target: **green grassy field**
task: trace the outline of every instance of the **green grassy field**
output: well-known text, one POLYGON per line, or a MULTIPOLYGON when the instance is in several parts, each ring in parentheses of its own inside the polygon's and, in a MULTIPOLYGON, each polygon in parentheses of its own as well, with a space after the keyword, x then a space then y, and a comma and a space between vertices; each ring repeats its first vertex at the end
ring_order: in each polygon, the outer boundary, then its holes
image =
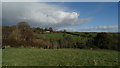
MULTIPOLYGON (((60 38, 58 37, 63 37, 64 33, 48 33, 44 34, 39 34, 39 36, 51 37, 56 38, 56 37, 60 38)), ((68 34, 64 34, 67 36, 72 36, 76 37, 76 36, 68 34)))
POLYGON ((39 35, 50 37, 62 37, 63 35, 63 33, 48 33, 46 34, 41 34, 39 35))
POLYGON ((0 49, 0 68, 2 65, 2 49, 0 49))
POLYGON ((45 49, 29 48, 6 48, 8 49, 3 49, 3 66, 114 66, 118 65, 118 53, 117 51, 99 50, 88 50, 72 49, 45 49))

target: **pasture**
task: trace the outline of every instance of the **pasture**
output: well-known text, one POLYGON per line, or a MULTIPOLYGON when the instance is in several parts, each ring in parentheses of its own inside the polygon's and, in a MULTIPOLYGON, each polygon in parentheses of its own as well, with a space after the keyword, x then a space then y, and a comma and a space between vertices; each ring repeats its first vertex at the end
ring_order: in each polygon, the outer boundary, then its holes
POLYGON ((2 65, 2 49, 0 49, 0 68, 2 65))
POLYGON ((2 65, 5 66, 117 66, 118 64, 118 53, 119 53, 118 51, 106 50, 93 50, 77 49, 46 49, 30 48, 5 48, 7 49, 3 49, 3 61, 2 65))
POLYGON ((67 36, 71 36, 75 38, 79 37, 78 36, 72 35, 65 33, 47 33, 45 34, 38 34, 38 37, 42 37, 55 38, 60 38, 65 36, 63 35, 67 36))

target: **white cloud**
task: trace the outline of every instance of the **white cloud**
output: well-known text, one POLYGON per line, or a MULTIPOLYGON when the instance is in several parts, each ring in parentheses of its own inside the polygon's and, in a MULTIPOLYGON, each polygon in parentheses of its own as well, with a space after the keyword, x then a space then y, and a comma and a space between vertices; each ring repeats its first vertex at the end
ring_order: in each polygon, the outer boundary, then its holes
MULTIPOLYGON (((1 48, 2 45, 1 43, 2 43, 2 27, 1 27, 1 24, 2 24, 2 3, 0 2, 0 48, 1 48)), ((1 51, 0 51, 0 54, 1 54, 1 51)), ((0 64, 0 66, 2 65, 0 64)), ((0 58, 1 59, 1 57, 0 58)), ((1 49, 0 49, 1 50, 1 49)), ((0 62, 1 63, 1 62, 0 62)))
POLYGON ((41 0, 39 0, 2 0, 2 2, 37 2, 41 0))
POLYGON ((7 3, 3 3, 3 24, 12 24, 12 25, 22 21, 25 21, 30 23, 30 25, 34 26, 49 27, 61 27, 65 26, 80 25, 89 21, 91 20, 88 18, 79 19, 78 17, 80 16, 80 13, 74 12, 69 11, 69 12, 64 9, 58 5, 56 5, 45 3, 11 3, 5 2, 7 3))
POLYGON ((0 1, 0 26, 2 23, 2 3, 0 1))
POLYGON ((86 23, 92 20, 92 18, 79 18, 81 19, 77 19, 73 25, 81 25, 86 23), (77 23, 76 24, 76 22, 77 22, 77 23))
POLYGON ((119 0, 1 0, 4 2, 119 2, 119 0))
POLYGON ((86 31, 99 30, 105 31, 114 30, 118 30, 118 26, 116 25, 110 25, 106 26, 96 26, 84 28, 80 29, 82 31, 86 31))

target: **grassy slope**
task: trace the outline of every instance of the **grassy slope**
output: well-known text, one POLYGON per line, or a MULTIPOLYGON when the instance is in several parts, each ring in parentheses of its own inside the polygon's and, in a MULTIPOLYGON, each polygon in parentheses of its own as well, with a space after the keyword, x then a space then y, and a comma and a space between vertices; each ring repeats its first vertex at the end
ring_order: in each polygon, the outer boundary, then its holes
MULTIPOLYGON (((64 33, 49 33, 45 34, 40 34, 40 36, 53 37, 63 37, 64 33)), ((88 36, 83 32, 73 32, 71 33, 83 35, 88 36)), ((94 37, 98 34, 96 33, 92 33, 92 32, 87 35, 92 35, 90 36, 94 37)), ((113 35, 116 36, 114 35, 119 35, 120 33, 108 33, 108 34, 113 35)), ((67 34, 65 35, 70 36, 78 37, 78 36, 67 34)))
POLYGON ((60 66, 58 65, 65 66, 108 66, 117 65, 118 61, 118 52, 116 51, 98 50, 87 50, 71 49, 57 49, 59 50, 55 49, 33 49, 25 48, 27 49, 23 48, 12 48, 8 49, 4 49, 3 52, 3 66, 60 66))
MULTIPOLYGON (((40 34, 40 36, 51 37, 55 37, 53 38, 59 37, 63 37, 64 33, 48 33, 46 34, 40 34)), ((64 35, 71 36, 73 35, 67 34, 64 35)))
POLYGON ((62 37, 63 35, 63 33, 53 33, 55 34, 51 33, 47 33, 49 34, 42 34, 40 35, 51 37, 62 37))

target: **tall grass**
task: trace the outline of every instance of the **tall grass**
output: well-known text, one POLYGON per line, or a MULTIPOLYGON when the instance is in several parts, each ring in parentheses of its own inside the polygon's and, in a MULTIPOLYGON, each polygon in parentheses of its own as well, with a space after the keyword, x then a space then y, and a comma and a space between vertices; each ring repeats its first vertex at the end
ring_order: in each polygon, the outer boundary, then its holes
POLYGON ((3 66, 114 66, 118 65, 118 53, 117 51, 105 50, 88 50, 72 49, 42 49, 32 48, 34 49, 26 48, 11 48, 9 49, 4 49, 3 52, 3 66))

